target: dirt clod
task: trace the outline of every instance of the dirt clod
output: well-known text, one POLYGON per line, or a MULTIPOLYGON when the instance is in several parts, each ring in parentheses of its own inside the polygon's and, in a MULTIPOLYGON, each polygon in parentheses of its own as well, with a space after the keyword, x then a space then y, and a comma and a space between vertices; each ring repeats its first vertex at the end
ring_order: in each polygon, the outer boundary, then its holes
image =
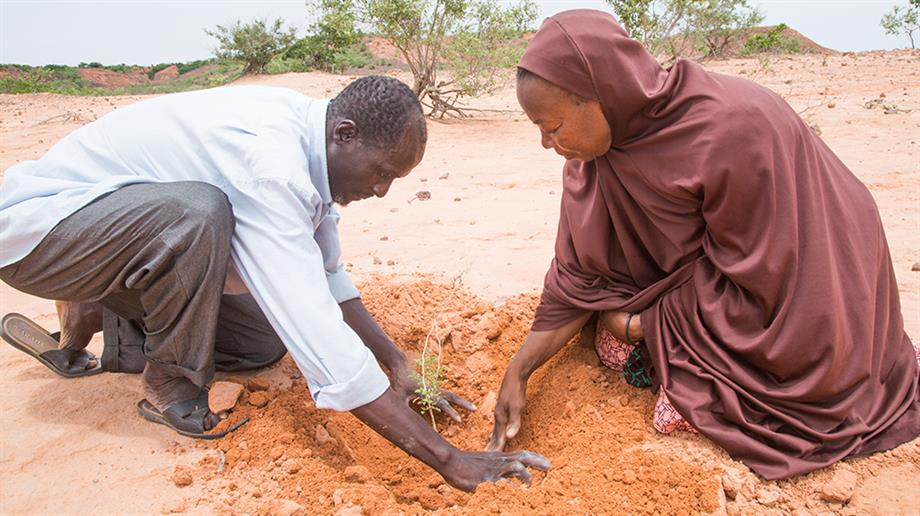
POLYGON ((190 470, 183 466, 176 466, 171 476, 172 483, 178 487, 186 487, 192 485, 193 481, 193 477, 190 470))
POLYGON ((266 378, 257 376, 257 377, 250 378, 246 384, 246 388, 251 392, 263 391, 267 391, 270 387, 270 382, 266 378))
POLYGON ((843 469, 839 469, 830 480, 822 487, 820 495, 823 500, 839 503, 845 503, 850 500, 855 490, 858 479, 857 474, 849 470, 843 469))
POLYGON ((234 382, 222 381, 217 381, 212 384, 208 393, 208 402, 209 408, 213 413, 217 414, 231 410, 236 404, 244 389, 243 385, 234 382))
POLYGON ((247 402, 253 406, 261 408, 266 406, 272 398, 264 391, 258 391, 250 394, 247 402))
POLYGON ((364 483, 373 479, 372 475, 366 467, 358 465, 347 467, 344 472, 344 476, 346 481, 354 483, 364 483))

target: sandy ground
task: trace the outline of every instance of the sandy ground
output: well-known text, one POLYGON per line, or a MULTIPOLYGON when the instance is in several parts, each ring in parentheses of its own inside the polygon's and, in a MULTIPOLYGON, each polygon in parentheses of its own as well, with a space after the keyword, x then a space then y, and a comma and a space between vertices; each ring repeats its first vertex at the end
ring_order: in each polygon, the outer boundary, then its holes
MULTIPOLYGON (((605 473, 581 470, 616 452, 592 449, 584 457, 558 443, 561 437, 542 441, 535 422, 514 444, 544 452, 557 462, 557 469, 523 495, 513 486, 492 486, 471 497, 441 487, 436 477, 376 441, 347 415, 326 414, 304 404, 303 385, 286 363, 265 373, 276 380, 273 403, 260 413, 247 405, 255 420, 225 445, 226 466, 214 468, 218 451, 139 420, 132 404, 142 396, 137 376, 107 374, 78 380, 62 380, 12 347, 1 345, 0 357, 3 416, 7 423, 0 430, 0 513, 13 514, 199 512, 284 513, 277 500, 294 500, 310 513, 403 511, 530 512, 618 512, 841 513, 919 513, 920 504, 920 444, 916 440, 889 453, 846 463, 791 482, 763 483, 702 438, 654 435, 643 422, 653 396, 629 391, 620 379, 597 381, 597 360, 577 346, 565 353, 536 380, 537 397, 556 381, 564 391, 574 378, 596 379, 574 400, 578 403, 556 428, 591 427, 600 436, 610 436, 602 413, 634 427, 626 440, 633 456, 616 455, 609 464, 638 469, 641 490, 605 473), (287 421, 304 471, 281 481, 272 458, 240 459, 240 440, 256 448, 278 437, 270 428, 272 421, 287 421), (821 500, 820 487, 842 472, 856 473, 856 494, 847 506, 821 500), (298 442, 314 438, 313 425, 338 427, 340 447, 310 456, 298 442), (375 481, 361 483, 363 494, 351 498, 345 467, 366 465, 375 481), (687 490, 658 472, 683 472, 701 488, 687 490), (196 481, 180 488, 171 479, 177 465, 189 468, 196 481), (571 477, 596 484, 591 492, 565 482, 571 477), (666 505, 669 492, 695 503, 666 505), (626 492, 639 492, 659 505, 645 505, 626 492), (604 494, 604 482, 621 486, 604 494), (395 463, 404 476, 387 474, 395 463), (619 419, 617 409, 633 418, 619 419), (380 468, 381 456, 392 461, 380 468)), ((386 198, 363 201, 343 209, 341 228, 345 260, 355 277, 367 283, 372 308, 392 334, 406 331, 387 296, 400 289, 436 298, 445 292, 419 279, 424 273, 447 283, 460 277, 467 301, 478 307, 467 322, 457 320, 459 336, 474 339, 485 324, 499 325, 505 332, 483 364, 470 364, 466 353, 478 350, 454 346, 447 353, 455 387, 478 403, 498 387, 501 371, 526 330, 526 319, 552 253, 558 210, 562 158, 540 147, 537 131, 519 111, 510 86, 492 96, 472 102, 476 107, 511 111, 473 120, 430 123, 429 145, 422 165, 407 178, 394 184, 386 198), (415 199, 423 189, 431 194, 430 200, 415 199)), ((737 60, 708 63, 710 70, 750 77, 783 95, 873 192, 881 212, 892 253, 907 333, 920 338, 920 273, 910 269, 920 258, 920 75, 920 52, 895 52, 737 60)), ((42 155, 55 141, 85 123, 143 97, 70 97, 54 95, 1 95, 0 100, 0 170, 42 155)), ((333 96, 351 77, 313 73, 251 78, 240 82, 286 86, 312 96, 333 96)), ((0 312, 18 311, 55 330, 53 303, 23 295, 0 283, 0 312)), ((469 448, 484 445, 489 425, 488 416, 476 416, 454 430, 453 440, 469 448)), ((531 402, 528 414, 560 412, 561 399, 531 402)), ((404 334, 397 342, 409 348, 418 335, 404 334)), ((402 308, 426 313, 434 308, 421 305, 402 308)), ((91 348, 101 352, 101 336, 96 336, 91 348)))

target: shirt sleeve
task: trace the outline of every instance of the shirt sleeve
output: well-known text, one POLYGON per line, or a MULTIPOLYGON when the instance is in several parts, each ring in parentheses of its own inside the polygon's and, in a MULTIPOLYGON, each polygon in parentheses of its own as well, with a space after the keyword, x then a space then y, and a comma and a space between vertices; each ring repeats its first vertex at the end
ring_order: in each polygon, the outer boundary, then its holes
POLYGON ((318 225, 315 230, 314 237, 323 255, 324 264, 330 291, 335 300, 340 303, 360 297, 360 294, 348 273, 341 262, 341 247, 337 227, 339 215, 334 206, 329 206, 328 210, 318 225))
POLYGON ((328 280, 323 254, 315 238, 314 227, 318 218, 316 192, 283 179, 259 179, 238 186, 232 200, 236 224, 230 252, 243 280, 306 378, 317 407, 348 411, 377 399, 389 387, 389 381, 370 351, 344 320, 336 298, 331 291, 333 280, 328 280))

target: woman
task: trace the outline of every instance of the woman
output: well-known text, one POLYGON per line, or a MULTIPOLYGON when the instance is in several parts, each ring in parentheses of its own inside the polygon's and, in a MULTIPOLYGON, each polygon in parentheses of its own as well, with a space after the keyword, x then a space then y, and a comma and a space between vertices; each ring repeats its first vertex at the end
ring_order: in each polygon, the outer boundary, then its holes
POLYGON ((520 62, 517 93, 520 104, 541 132, 543 145, 566 157, 563 198, 555 252, 531 332, 509 366, 501 388, 490 449, 499 449, 519 431, 527 379, 596 313, 617 340, 638 344, 632 362, 644 356, 647 367, 633 370, 633 383, 661 386, 659 409, 673 408, 686 422, 767 479, 780 479, 818 469, 847 457, 891 448, 920 434, 920 395, 916 352, 904 331, 893 270, 878 211, 870 193, 780 97, 749 81, 708 72, 693 62, 681 61, 666 71, 606 13, 585 10, 564 12, 544 22, 520 62))

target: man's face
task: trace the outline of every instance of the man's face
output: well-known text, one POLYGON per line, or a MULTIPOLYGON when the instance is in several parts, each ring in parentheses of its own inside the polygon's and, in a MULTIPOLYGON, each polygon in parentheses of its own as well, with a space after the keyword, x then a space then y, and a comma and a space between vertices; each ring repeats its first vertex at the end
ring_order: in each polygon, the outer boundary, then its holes
POLYGON ((410 124, 397 145, 393 148, 383 149, 368 144, 361 138, 352 121, 344 120, 337 123, 327 146, 327 162, 331 194, 335 202, 343 206, 353 201, 368 198, 372 196, 382 197, 387 193, 394 179, 407 176, 421 161, 425 148, 415 124, 410 124))

